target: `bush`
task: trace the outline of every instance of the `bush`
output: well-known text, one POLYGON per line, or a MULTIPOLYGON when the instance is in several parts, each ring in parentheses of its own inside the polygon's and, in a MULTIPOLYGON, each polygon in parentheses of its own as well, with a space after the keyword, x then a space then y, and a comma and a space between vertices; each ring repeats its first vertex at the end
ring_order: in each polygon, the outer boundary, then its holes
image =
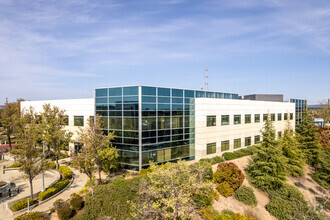
POLYGON ((326 211, 330 210, 330 203, 329 199, 327 199, 323 197, 315 197, 316 201, 321 205, 323 206, 324 210, 328 210, 326 211))
POLYGON ((217 191, 215 190, 213 190, 212 194, 212 198, 217 201, 218 201, 220 197, 217 191))
POLYGON ((241 186, 244 180, 244 176, 242 172, 234 163, 230 162, 229 163, 225 162, 219 164, 216 171, 213 175, 213 180, 216 184, 217 186, 216 187, 219 192, 223 195, 227 197, 231 195, 236 190, 241 186))
POLYGON ((44 213, 40 212, 28 212, 30 213, 25 213, 15 218, 15 220, 47 220, 46 215, 44 213))
MULTIPOLYGON (((28 204, 28 200, 27 199, 23 199, 21 200, 20 200, 14 204, 12 205, 11 209, 15 212, 25 208, 27 208, 28 204)), ((30 198, 29 197, 29 202, 30 206, 36 203, 36 201, 34 199, 30 198)))
POLYGON ((84 211, 80 218, 81 220, 98 219, 104 216, 107 216, 112 219, 134 219, 131 215, 131 205, 126 201, 138 201, 137 192, 139 188, 139 184, 142 177, 143 176, 125 180, 122 178, 118 178, 107 184, 97 186, 94 191, 94 196, 91 196, 91 194, 87 194, 85 201, 85 206, 84 211))
POLYGON ((47 170, 48 169, 56 169, 56 163, 52 161, 48 162, 47 162, 45 166, 47 170))
POLYGON ((76 193, 72 193, 70 196, 70 198, 82 197, 80 195, 76 193))
POLYGON ((67 220, 74 216, 74 211, 70 208, 69 204, 65 203, 64 205, 60 207, 57 211, 58 216, 60 220, 67 220))
POLYGON ((17 168, 21 166, 22 164, 18 162, 19 163, 15 163, 8 167, 11 168, 17 168))
POLYGON ((40 201, 42 201, 52 196, 66 187, 69 183, 70 182, 66 179, 63 180, 58 182, 57 182, 54 187, 48 188, 46 191, 40 192, 38 196, 40 201))
POLYGON ((249 205, 255 206, 257 205, 257 201, 254 193, 252 188, 245 186, 241 186, 235 193, 235 198, 239 201, 243 202, 244 204, 249 205))
POLYGON ((144 169, 144 168, 139 171, 139 175, 142 176, 140 175, 145 175, 151 172, 150 168, 149 167, 147 168, 144 169))
POLYGON ((315 195, 316 194, 318 194, 311 188, 308 189, 308 190, 315 195))
POLYGON ((221 155, 227 160, 231 160, 245 156, 254 154, 255 153, 257 148, 255 147, 257 146, 249 146, 249 147, 237 150, 233 152, 226 152, 221 155))
POLYGON ((317 219, 316 214, 309 210, 309 209, 302 193, 295 187, 291 185, 287 184, 283 184, 283 186, 275 190, 270 190, 269 192, 270 198, 270 202, 266 206, 267 211, 272 215, 279 219, 283 220, 294 219, 309 219, 308 217, 317 219))
POLYGON ((301 188, 305 188, 305 186, 299 182, 294 182, 294 185, 301 188))
POLYGON ((204 158, 199 160, 198 162, 201 163, 210 163, 212 165, 217 164, 225 161, 224 160, 223 158, 219 156, 216 156, 212 158, 204 158))
POLYGON ((316 186, 316 189, 320 192, 324 194, 326 194, 326 190, 324 189, 320 186, 316 186))
POLYGON ((220 213, 211 206, 204 208, 197 213, 200 213, 198 214, 202 216, 207 220, 214 220, 218 219, 220 220, 220 213))
POLYGON ((226 209, 225 208, 222 212, 222 214, 234 215, 235 213, 233 211, 226 209))
POLYGON ((83 197, 78 196, 80 197, 75 197, 71 199, 70 204, 72 208, 72 209, 77 211, 81 209, 83 207, 84 203, 83 199, 81 198, 83 197))
POLYGON ((68 158, 69 157, 68 153, 64 153, 66 154, 62 154, 59 156, 59 160, 60 159, 68 158))
POLYGON ((225 181, 219 184, 217 184, 216 188, 220 194, 226 197, 227 197, 231 196, 234 192, 233 188, 230 185, 227 181, 225 181))
POLYGON ((63 177, 63 178, 67 179, 71 179, 72 177, 72 173, 71 169, 65 166, 61 166, 60 165, 59 170, 61 173, 63 177))
POLYGON ((53 205, 55 209, 56 210, 64 204, 64 203, 63 199, 60 199, 56 200, 53 204, 53 205))
POLYGON ((207 220, 254 220, 256 219, 237 213, 235 213, 229 210, 224 210, 222 214, 221 214, 217 211, 211 206, 208 207, 203 209, 199 211, 199 214, 205 218, 207 220))
POLYGON ((213 203, 212 192, 214 190, 210 189, 205 189, 207 188, 203 189, 199 192, 198 193, 194 193, 192 197, 198 208, 205 207, 206 207, 212 204, 213 203))

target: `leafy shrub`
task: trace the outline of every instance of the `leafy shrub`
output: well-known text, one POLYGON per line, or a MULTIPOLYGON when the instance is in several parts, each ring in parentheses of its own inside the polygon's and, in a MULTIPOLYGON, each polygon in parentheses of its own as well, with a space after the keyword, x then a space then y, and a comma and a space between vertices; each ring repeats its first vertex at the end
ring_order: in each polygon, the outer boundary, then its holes
POLYGON ((257 201, 254 193, 252 188, 245 186, 241 186, 235 193, 235 198, 239 201, 243 202, 244 204, 249 205, 255 206, 257 205, 257 201))
POLYGON ((324 194, 326 194, 326 190, 324 189, 320 186, 316 186, 316 189, 320 192, 324 194))
POLYGON ((192 197, 198 208, 205 207, 206 207, 212 204, 213 203, 212 192, 214 190, 205 188, 200 191, 201 192, 195 193, 194 193, 192 197))
POLYGON ((233 152, 226 152, 221 155, 227 160, 231 160, 245 156, 254 154, 256 152, 256 148, 257 149, 255 145, 254 146, 250 146, 246 148, 240 149, 233 152))
POLYGON ((61 166, 60 165, 59 170, 61 173, 63 177, 63 178, 67 179, 71 179, 72 177, 72 173, 71 169, 65 166, 61 166))
POLYGON ((63 199, 57 199, 53 204, 53 205, 55 209, 56 210, 64 204, 64 203, 63 199))
POLYGON ((137 192, 139 188, 139 184, 142 177, 143 176, 125 180, 122 178, 118 178, 107 184, 97 186, 94 191, 94 196, 91 196, 91 194, 87 194, 85 201, 85 206, 84 211, 81 215, 80 219, 83 220, 95 219, 99 219, 104 216, 108 216, 113 219, 133 219, 130 211, 132 206, 126 201, 136 201, 137 197, 137 192))
POLYGON ((212 165, 210 163, 206 163, 202 162, 203 163, 195 163, 190 165, 191 172, 199 172, 202 170, 206 171, 201 173, 205 174, 204 175, 203 179, 211 181, 213 178, 213 174, 212 165))
POLYGON ((311 176, 315 182, 316 182, 323 187, 327 189, 329 189, 330 187, 330 175, 329 173, 321 172, 315 172, 311 174, 311 176))
POLYGON ((237 213, 235 213, 229 210, 224 210, 222 214, 221 214, 217 211, 211 206, 208 207, 203 209, 199 211, 199 214, 205 218, 207 220, 254 220, 256 219, 237 213))
POLYGON ((316 194, 318 194, 311 188, 308 189, 308 190, 315 195, 316 194))
POLYGON ((207 220, 214 220, 218 219, 220 220, 220 213, 211 206, 207 206, 209 207, 204 208, 197 213, 200 213, 198 214, 202 216, 207 220))
POLYGON ((224 209, 222 212, 222 214, 234 215, 235 214, 232 210, 224 209))
POLYGON ((220 194, 226 197, 227 197, 231 196, 234 192, 233 188, 230 185, 227 181, 223 181, 225 182, 221 182, 220 184, 217 184, 216 188, 220 194))
POLYGON ((235 154, 232 152, 226 152, 221 155, 227 160, 232 160, 237 158, 235 154))
POLYGON ((60 159, 68 158, 69 157, 68 153, 64 153, 66 154, 62 154, 59 156, 59 160, 60 159))
POLYGON ((316 201, 321 205, 322 205, 325 210, 330 210, 330 203, 329 199, 327 199, 323 197, 315 197, 316 201))
POLYGON ((15 220, 47 220, 47 218, 46 218, 44 213, 38 212, 28 212, 30 213, 25 213, 15 218, 15 220))
POLYGON ((229 163, 225 162, 219 164, 216 171, 213 175, 213 181, 215 182, 217 186, 216 187, 219 192, 223 195, 227 197, 233 194, 233 192, 239 188, 242 184, 244 180, 244 176, 242 172, 234 163, 230 162, 229 163))
POLYGON ((64 205, 60 207, 57 211, 58 216, 60 220, 67 220, 74 216, 74 211, 70 208, 69 204, 65 203, 64 205))
POLYGON ((224 162, 224 159, 223 158, 219 156, 216 156, 212 158, 204 158, 199 160, 198 162, 201 163, 210 163, 212 165, 224 162))
POLYGON ((56 163, 52 161, 48 161, 50 162, 47 162, 45 166, 47 170, 48 169, 56 169, 56 163))
POLYGON ((83 199, 81 198, 83 197, 78 196, 80 197, 75 197, 71 199, 70 204, 72 208, 73 209, 77 211, 81 209, 83 207, 84 203, 83 199))
POLYGON ((294 182, 294 185, 301 188, 305 188, 305 186, 299 182, 294 182))
POLYGON ((283 184, 283 186, 275 190, 270 190, 269 192, 270 198, 270 202, 266 205, 266 209, 270 212, 270 214, 281 220, 296 219, 310 219, 306 216, 308 216, 316 218, 316 214, 311 211, 308 207, 303 195, 301 193, 297 188, 291 185, 287 184, 283 184))
MULTIPOLYGON (((15 212, 25 208, 27 208, 28 204, 28 200, 27 199, 23 199, 21 200, 20 200, 14 204, 12 205, 11 209, 15 212)), ((34 199, 30 198, 29 199, 29 204, 30 206, 36 203, 36 201, 34 199)))
POLYGON ((21 166, 22 164, 18 162, 19 163, 15 163, 8 167, 11 168, 17 168, 21 166))
POLYGON ((149 167, 147 168, 144 169, 144 168, 139 171, 139 175, 142 176, 140 175, 144 175, 151 172, 150 168, 149 167))
POLYGON ((213 199, 218 201, 220 197, 217 191, 215 190, 213 190, 212 195, 212 197, 213 199))
POLYGON ((42 201, 52 196, 66 187, 69 183, 70 182, 66 179, 63 180, 58 182, 57 182, 54 187, 48 188, 46 191, 40 192, 38 196, 40 201, 42 201))
POLYGON ((80 195, 76 193, 72 193, 70 196, 70 198, 82 197, 80 195))

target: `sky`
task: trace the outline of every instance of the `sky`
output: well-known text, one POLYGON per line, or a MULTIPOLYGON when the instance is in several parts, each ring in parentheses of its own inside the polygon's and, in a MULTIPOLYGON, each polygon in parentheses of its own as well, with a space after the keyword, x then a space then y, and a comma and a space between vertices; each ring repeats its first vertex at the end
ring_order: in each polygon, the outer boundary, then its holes
POLYGON ((204 84, 204 69, 208 67, 209 79, 209 90, 238 93, 239 95, 256 94, 284 94, 284 99, 295 98, 307 99, 310 104, 315 104, 330 98, 330 0, 324 0, 188 0, 127 0, 123 1, 101 0, 0 0, 0 105, 7 98, 11 101, 21 98, 29 100, 81 98, 94 97, 94 88, 128 85, 149 85, 195 89, 200 89, 204 84))

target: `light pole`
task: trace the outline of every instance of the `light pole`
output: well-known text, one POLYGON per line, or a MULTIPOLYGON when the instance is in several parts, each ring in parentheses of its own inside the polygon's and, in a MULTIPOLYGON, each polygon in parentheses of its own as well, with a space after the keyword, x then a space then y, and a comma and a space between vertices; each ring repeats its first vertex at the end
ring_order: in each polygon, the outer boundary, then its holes
MULTIPOLYGON (((41 155, 43 159, 45 156, 45 141, 42 141, 43 147, 43 153, 41 155)), ((45 191, 44 184, 44 171, 42 174, 42 191, 45 191)))

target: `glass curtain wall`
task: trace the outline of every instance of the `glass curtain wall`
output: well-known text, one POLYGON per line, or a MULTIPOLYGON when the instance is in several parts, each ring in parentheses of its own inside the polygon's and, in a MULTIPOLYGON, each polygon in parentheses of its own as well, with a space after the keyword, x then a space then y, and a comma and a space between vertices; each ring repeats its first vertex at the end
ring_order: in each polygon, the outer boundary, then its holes
POLYGON ((302 117, 302 113, 304 109, 305 105, 307 108, 307 100, 297 99, 290 99, 290 103, 295 103, 295 107, 296 113, 295 111, 296 121, 296 125, 301 124, 302 117))
POLYGON ((129 87, 103 88, 95 89, 95 113, 104 123, 104 134, 114 131, 117 137, 112 142, 119 154, 121 162, 125 168, 139 170, 140 167, 144 168, 149 166, 149 162, 163 163, 169 161, 175 162, 180 158, 187 160, 193 160, 195 157, 195 98, 200 97, 208 98, 239 99, 237 94, 200 91, 168 88, 141 86, 133 86, 129 87), (142 158, 138 157, 141 152, 142 158), (141 139, 141 147, 139 144, 141 139), (141 125, 138 124, 141 120, 141 125))

